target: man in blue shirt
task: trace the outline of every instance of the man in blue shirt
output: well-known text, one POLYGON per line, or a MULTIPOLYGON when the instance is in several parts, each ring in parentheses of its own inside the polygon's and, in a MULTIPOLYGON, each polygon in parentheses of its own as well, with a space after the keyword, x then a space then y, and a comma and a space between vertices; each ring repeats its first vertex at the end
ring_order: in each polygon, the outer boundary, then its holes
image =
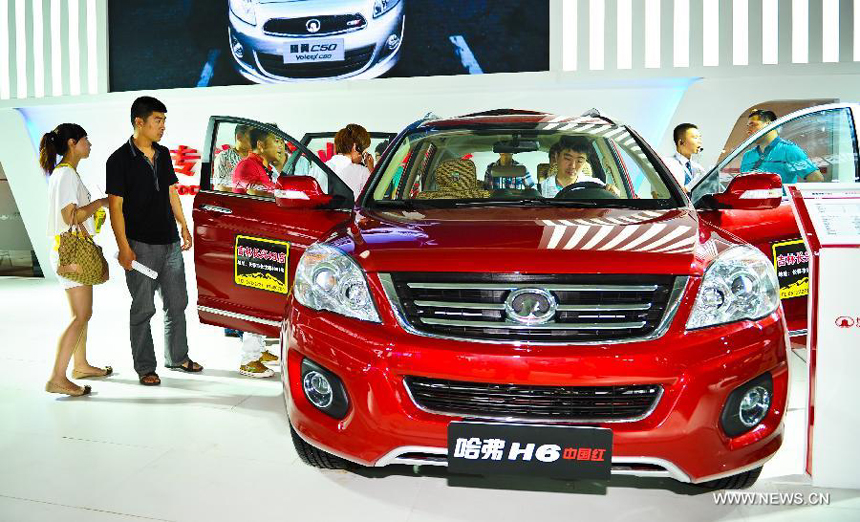
MULTIPOLYGON (((754 148, 744 153, 740 169, 741 173, 760 172, 776 173, 781 177, 783 185, 801 182, 817 182, 824 181, 824 176, 810 160, 804 151, 794 143, 779 137, 777 129, 773 129, 758 139, 754 148)), ((751 112, 748 118, 748 134, 752 135, 776 120, 776 116, 772 111, 758 109, 751 112)))

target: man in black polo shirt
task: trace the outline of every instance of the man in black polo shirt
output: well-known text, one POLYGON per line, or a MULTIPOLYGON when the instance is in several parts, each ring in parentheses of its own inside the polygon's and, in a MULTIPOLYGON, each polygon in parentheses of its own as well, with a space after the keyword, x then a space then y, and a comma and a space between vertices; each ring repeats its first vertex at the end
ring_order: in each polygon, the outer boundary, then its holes
POLYGON ((126 282, 132 298, 130 313, 130 339, 135 369, 143 385, 157 385, 161 382, 155 371, 157 366, 149 321, 155 313, 154 293, 159 290, 164 307, 165 364, 168 368, 194 373, 204 369, 188 357, 185 314, 188 300, 182 252, 192 247, 192 238, 185 220, 176 188, 177 179, 168 149, 158 143, 164 133, 167 110, 163 103, 153 97, 139 97, 132 105, 130 114, 135 133, 108 158, 106 166, 106 190, 109 196, 110 219, 119 249, 119 262, 126 271, 126 282), (154 280, 131 268, 134 260, 158 273, 158 277, 154 280), (182 243, 176 230, 179 223, 182 243))

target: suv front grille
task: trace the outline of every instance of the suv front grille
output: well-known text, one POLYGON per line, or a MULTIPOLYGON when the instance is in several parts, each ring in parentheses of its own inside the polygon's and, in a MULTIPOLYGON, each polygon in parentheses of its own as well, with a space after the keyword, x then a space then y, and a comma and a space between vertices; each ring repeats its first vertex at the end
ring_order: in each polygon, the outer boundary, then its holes
POLYGON ((662 387, 658 385, 598 386, 533 386, 506 384, 491 384, 455 381, 408 376, 404 380, 410 394, 417 406, 429 412, 467 417, 584 422, 632 422, 646 417, 654 409, 662 394, 662 387))
POLYGON ((289 18, 276 18, 268 20, 263 26, 263 31, 267 34, 277 36, 306 37, 311 36, 315 37, 339 34, 359 30, 368 25, 365 19, 360 13, 345 15, 331 15, 311 17, 289 18), (309 24, 319 28, 315 32, 311 32, 308 28, 309 24))
POLYGON ((274 76, 288 78, 318 78, 335 77, 357 72, 366 66, 373 56, 375 45, 370 45, 361 48, 345 51, 344 61, 332 61, 297 63, 285 63, 282 55, 262 53, 257 53, 258 62, 263 71, 274 76))
POLYGON ((393 273, 381 275, 388 297, 402 313, 402 318, 413 331, 423 334, 477 340, 550 342, 586 342, 617 341, 645 338, 655 333, 666 313, 676 301, 686 279, 660 275, 546 275, 421 273, 393 273), (524 288, 533 288, 549 292, 557 302, 557 310, 551 321, 538 325, 524 325, 509 318, 504 305, 511 292, 524 288))

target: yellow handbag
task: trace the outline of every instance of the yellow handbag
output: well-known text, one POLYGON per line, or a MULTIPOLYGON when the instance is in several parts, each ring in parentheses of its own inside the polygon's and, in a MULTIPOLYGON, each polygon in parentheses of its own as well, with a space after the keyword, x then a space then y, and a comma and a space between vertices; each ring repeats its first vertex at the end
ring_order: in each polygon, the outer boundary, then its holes
POLYGON ((86 285, 96 285, 104 283, 108 278, 108 265, 100 246, 96 244, 85 228, 75 221, 77 206, 72 210, 72 223, 68 231, 60 234, 59 239, 58 254, 59 258, 57 274, 67 279, 86 285))

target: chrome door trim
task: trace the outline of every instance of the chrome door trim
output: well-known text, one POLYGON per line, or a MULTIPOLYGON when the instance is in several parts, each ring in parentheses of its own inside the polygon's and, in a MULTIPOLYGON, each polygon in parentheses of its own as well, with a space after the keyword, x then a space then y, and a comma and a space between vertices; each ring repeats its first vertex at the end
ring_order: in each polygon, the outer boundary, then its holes
POLYGON ((198 305, 198 311, 218 315, 235 319, 239 319, 269 326, 280 328, 282 322, 278 321, 274 321, 253 316, 224 310, 220 309, 198 305))

